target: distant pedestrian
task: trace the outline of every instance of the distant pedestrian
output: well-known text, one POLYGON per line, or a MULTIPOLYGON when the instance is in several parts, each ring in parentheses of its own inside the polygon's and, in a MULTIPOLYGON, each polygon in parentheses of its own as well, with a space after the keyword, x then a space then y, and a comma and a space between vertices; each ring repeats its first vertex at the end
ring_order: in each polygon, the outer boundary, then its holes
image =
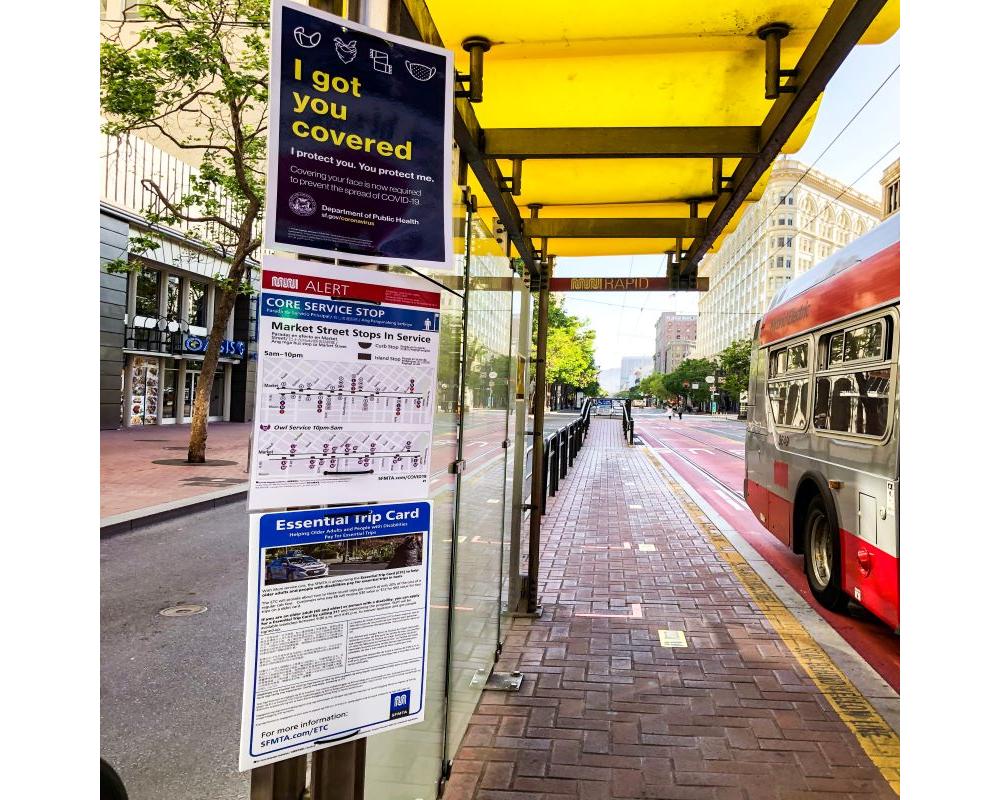
POLYGON ((683 405, 679 404, 677 407, 677 411, 678 419, 681 420, 683 415, 683 405))
POLYGON ((668 419, 672 420, 673 419, 674 411, 674 407, 668 405, 668 419))

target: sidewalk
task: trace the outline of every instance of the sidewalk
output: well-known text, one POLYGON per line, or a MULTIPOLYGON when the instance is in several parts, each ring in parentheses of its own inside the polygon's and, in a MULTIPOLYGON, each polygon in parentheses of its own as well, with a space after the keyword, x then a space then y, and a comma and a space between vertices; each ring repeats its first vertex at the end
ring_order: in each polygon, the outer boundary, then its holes
POLYGON ((171 425, 138 427, 101 432, 101 522, 143 509, 157 508, 197 498, 245 490, 247 479, 246 467, 250 423, 213 423, 209 425, 205 465, 192 465, 185 463, 191 425, 171 425))
POLYGON ((520 693, 484 692, 454 762, 445 800, 668 798, 675 800, 790 800, 794 798, 894 798, 898 789, 898 738, 738 553, 643 447, 625 448, 618 421, 593 420, 588 440, 543 521, 540 580, 544 612, 540 620, 515 619, 497 670, 521 669, 525 676, 520 693), (687 646, 666 646, 679 639, 682 631, 687 646))

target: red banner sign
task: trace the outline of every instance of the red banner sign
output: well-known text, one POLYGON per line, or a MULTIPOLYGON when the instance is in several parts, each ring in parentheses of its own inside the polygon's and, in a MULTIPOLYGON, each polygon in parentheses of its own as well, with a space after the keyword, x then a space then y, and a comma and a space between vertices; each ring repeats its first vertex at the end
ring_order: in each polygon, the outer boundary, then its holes
MULTIPOLYGON (((385 286, 334 279, 321 278, 310 275, 264 270, 262 277, 262 289, 303 294, 318 294, 337 299, 349 299, 392 304, 410 305, 428 308, 439 308, 439 293, 435 292, 416 290, 394 286, 385 286)), ((358 271, 358 279, 363 279, 365 271, 358 271)))
MULTIPOLYGON (((569 278, 549 278, 549 289, 556 292, 575 291, 678 291, 676 284, 672 286, 670 279, 666 277, 573 277, 569 278)), ((698 278, 698 291, 707 291, 707 278, 698 278)))

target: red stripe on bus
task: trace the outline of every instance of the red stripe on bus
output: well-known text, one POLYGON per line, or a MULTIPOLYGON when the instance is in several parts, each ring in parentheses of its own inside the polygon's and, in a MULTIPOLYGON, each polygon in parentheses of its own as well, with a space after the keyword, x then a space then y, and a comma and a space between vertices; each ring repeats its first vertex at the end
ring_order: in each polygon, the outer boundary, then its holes
POLYGON ((841 551, 842 585, 845 592, 867 609, 894 628, 899 628, 900 589, 899 578, 899 563, 897 558, 877 548, 846 530, 841 529, 841 551))
POLYGON ((847 269, 765 314, 761 325, 760 340, 762 345, 814 328, 823 324, 899 298, 900 281, 899 242, 847 269))
POLYGON ((775 461, 773 465, 773 479, 775 484, 786 489, 788 488, 789 474, 789 465, 785 462, 775 461))

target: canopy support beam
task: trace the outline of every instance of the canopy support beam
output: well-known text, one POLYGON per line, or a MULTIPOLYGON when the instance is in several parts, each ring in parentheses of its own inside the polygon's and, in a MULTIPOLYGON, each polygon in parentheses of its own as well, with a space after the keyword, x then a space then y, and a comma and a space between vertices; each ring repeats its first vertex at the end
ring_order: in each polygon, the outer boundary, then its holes
POLYGON ((484 130, 484 152, 491 158, 520 159, 544 158, 551 159, 598 158, 686 158, 755 156, 759 151, 759 129, 755 126, 718 126, 713 127, 531 128, 501 128, 484 130))
POLYGON ((695 218, 532 218, 524 221, 524 233, 529 238, 690 238, 704 236, 706 229, 706 220, 695 218))
POLYGON ((698 264, 735 214, 756 184, 778 155, 782 147, 813 106, 831 78, 885 5, 886 0, 834 0, 795 67, 795 93, 780 94, 760 128, 760 152, 754 156, 741 158, 731 179, 709 213, 706 236, 698 238, 688 252, 688 257, 682 266, 682 274, 696 274, 698 264))

